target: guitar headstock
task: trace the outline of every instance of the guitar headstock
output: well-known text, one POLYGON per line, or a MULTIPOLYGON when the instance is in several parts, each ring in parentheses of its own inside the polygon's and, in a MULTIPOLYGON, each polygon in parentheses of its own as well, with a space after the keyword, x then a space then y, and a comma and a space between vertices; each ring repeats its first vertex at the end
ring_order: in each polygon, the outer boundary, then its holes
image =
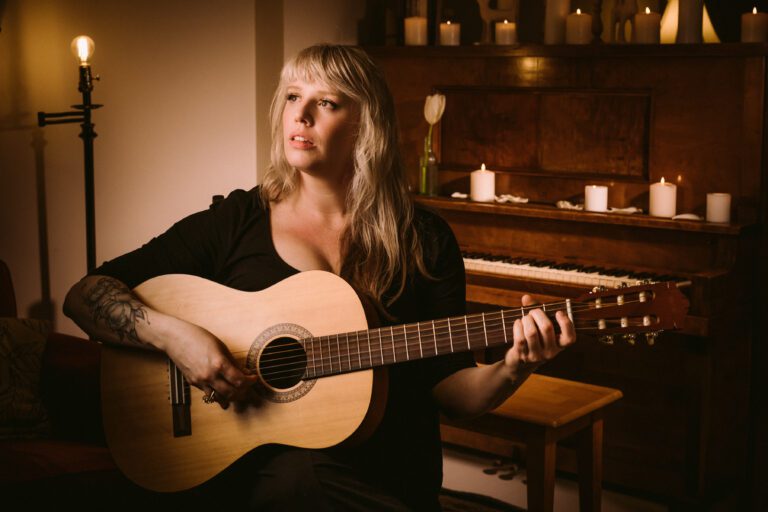
POLYGON ((689 301, 678 288, 674 282, 661 282, 607 290, 594 290, 574 300, 574 319, 577 332, 598 336, 603 342, 612 343, 614 336, 619 335, 630 344, 634 344, 637 333, 645 333, 648 344, 653 344, 659 331, 681 329, 689 307, 689 301))

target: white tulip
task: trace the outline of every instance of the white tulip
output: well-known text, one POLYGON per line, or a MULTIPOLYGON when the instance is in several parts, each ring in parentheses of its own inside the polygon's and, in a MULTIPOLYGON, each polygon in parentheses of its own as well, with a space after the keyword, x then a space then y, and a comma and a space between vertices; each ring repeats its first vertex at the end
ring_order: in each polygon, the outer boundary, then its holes
POLYGON ((442 117, 445 107, 445 95, 439 94, 428 95, 425 102, 424 113, 425 118, 430 125, 430 126, 436 124, 442 117))

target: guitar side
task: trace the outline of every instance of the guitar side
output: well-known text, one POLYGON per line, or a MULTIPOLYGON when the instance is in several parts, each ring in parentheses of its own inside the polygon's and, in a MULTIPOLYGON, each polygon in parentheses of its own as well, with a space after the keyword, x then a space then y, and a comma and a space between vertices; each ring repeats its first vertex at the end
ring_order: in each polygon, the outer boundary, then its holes
MULTIPOLYGON (((340 444, 358 431, 369 430, 381 414, 371 404, 377 402, 375 395, 384 390, 372 369, 317 379, 308 391, 284 401, 257 399, 241 407, 231 406, 226 410, 202 403, 203 392, 191 386, 188 402, 191 427, 191 435, 174 435, 167 357, 163 353, 104 346, 102 354, 102 407, 106 437, 116 463, 128 477, 142 487, 159 491, 178 491, 198 485, 216 475, 246 453, 261 445, 275 443, 307 448, 321 448, 340 444)), ((340 277, 325 272, 303 272, 260 292, 240 292, 203 279, 184 275, 166 275, 149 280, 135 289, 138 296, 151 307, 203 327, 222 340, 243 366, 255 340, 274 331, 276 326, 296 325, 316 336, 367 328, 365 314, 356 294, 340 277)))

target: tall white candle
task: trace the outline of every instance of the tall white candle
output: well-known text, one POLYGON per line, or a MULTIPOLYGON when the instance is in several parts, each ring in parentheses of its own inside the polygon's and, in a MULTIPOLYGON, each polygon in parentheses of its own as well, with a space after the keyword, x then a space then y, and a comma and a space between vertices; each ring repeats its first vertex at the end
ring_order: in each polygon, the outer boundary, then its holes
POLYGON ((730 222, 731 199, 731 195, 727 193, 707 193, 706 218, 707 222, 720 223, 726 223, 730 222))
POLYGON ((741 18, 741 42, 764 42, 768 41, 768 14, 764 13, 759 13, 755 7, 752 12, 743 14, 741 18))
POLYGON ((485 164, 481 164, 481 169, 472 172, 470 178, 470 197, 472 201, 487 202, 493 202, 495 199, 495 173, 489 170, 486 170, 485 164))
POLYGON ((497 22, 495 25, 495 41, 497 45, 509 45, 517 43, 517 36, 516 23, 512 22, 511 24, 506 18, 503 22, 497 22))
POLYGON ((568 15, 566 22, 566 44, 589 44, 592 38, 592 33, 591 29, 592 25, 592 16, 588 14, 582 13, 580 9, 577 9, 576 13, 568 15))
POLYGON ((661 15, 650 11, 647 6, 644 13, 635 15, 635 20, 633 36, 633 42, 641 44, 660 44, 660 27, 661 15))
POLYGON ((448 21, 440 24, 440 44, 446 46, 456 46, 460 45, 460 33, 461 25, 458 23, 453 23, 448 21))
POLYGON ((405 27, 405 45, 427 45, 427 21, 426 17, 418 16, 406 17, 404 21, 405 27))
POLYGON ((585 211, 599 212, 603 212, 607 211, 608 193, 608 189, 606 186, 588 185, 585 188, 585 198, 584 207, 585 211))
POLYGON ((662 178, 660 182, 650 185, 650 201, 649 214, 653 216, 670 218, 676 215, 676 202, 677 188, 675 184, 667 182, 662 178))
POLYGON ((678 13, 678 25, 676 39, 676 43, 702 43, 703 39, 703 13, 704 9, 703 0, 679 0, 678 13))
POLYGON ((546 0, 545 11, 545 29, 544 40, 545 44, 562 44, 565 40, 566 19, 570 10, 570 0, 546 0))

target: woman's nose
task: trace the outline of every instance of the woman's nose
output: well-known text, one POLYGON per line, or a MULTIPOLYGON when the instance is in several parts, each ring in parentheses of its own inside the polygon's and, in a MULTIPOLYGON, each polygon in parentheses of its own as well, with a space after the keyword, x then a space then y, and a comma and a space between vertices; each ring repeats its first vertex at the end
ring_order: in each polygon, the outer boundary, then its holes
POLYGON ((312 124, 312 116, 310 110, 310 105, 307 103, 299 105, 295 113, 295 121, 302 124, 308 125, 308 126, 312 124))

